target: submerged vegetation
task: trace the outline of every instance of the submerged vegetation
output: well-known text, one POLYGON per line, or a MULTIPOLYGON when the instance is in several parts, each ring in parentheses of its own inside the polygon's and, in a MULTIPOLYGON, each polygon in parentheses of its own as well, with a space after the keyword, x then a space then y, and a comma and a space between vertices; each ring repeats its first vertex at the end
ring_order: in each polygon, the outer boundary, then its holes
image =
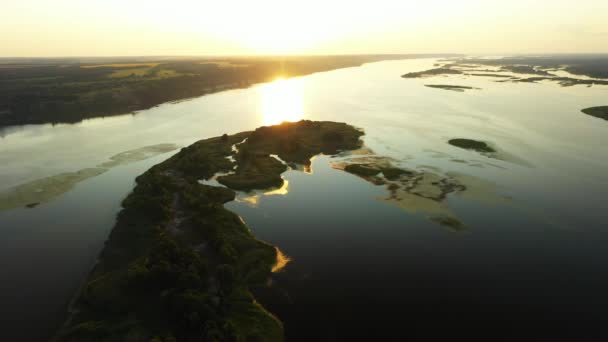
POLYGON ((420 212, 427 214, 430 220, 443 226, 447 226, 453 231, 460 231, 466 228, 445 205, 445 200, 449 194, 462 192, 467 189, 467 185, 454 177, 443 176, 427 171, 417 171, 400 168, 393 165, 393 161, 389 158, 377 156, 370 153, 369 155, 350 158, 333 163, 333 167, 355 175, 377 186, 385 186, 388 192, 388 197, 381 199, 382 201, 413 213, 420 212))
POLYGON ((336 153, 341 150, 359 148, 362 132, 343 123, 302 121, 261 128, 254 131, 203 140, 183 149, 168 160, 155 166, 136 179, 137 185, 123 203, 123 208, 96 265, 71 308, 70 316, 55 340, 64 341, 283 341, 283 328, 281 322, 255 302, 249 290, 250 286, 264 286, 271 272, 277 269, 277 248, 256 239, 240 217, 224 208, 223 204, 236 198, 233 189, 199 184, 200 179, 209 179, 218 173, 236 170, 233 175, 224 177, 221 181, 230 187, 251 189, 267 187, 271 183, 277 182, 286 166, 269 155, 274 154, 286 162, 310 164, 310 157, 320 153, 336 153))
POLYGON ((452 230, 455 231, 459 231, 466 230, 466 226, 459 220, 456 218, 452 216, 439 216, 431 218, 431 220, 442 226, 447 227, 452 230))
POLYGON ((176 150, 178 146, 171 144, 157 144, 123 152, 110 157, 108 161, 95 166, 71 172, 66 172, 38 179, 12 187, 4 191, 0 192, 0 211, 22 207, 33 208, 39 205, 50 201, 72 189, 77 184, 90 178, 98 176, 108 171, 114 167, 151 158, 158 155, 176 150))
POLYGON ((581 110, 585 114, 604 119, 604 120, 608 120, 608 106, 599 106, 595 107, 592 107, 581 110))

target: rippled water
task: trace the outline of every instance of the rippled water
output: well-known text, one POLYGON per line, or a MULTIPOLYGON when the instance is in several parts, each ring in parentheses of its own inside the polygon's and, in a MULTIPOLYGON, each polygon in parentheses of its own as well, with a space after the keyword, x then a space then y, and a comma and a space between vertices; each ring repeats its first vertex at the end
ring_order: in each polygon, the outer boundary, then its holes
POLYGON ((244 217, 257 236, 280 247, 292 260, 283 271, 274 275, 271 290, 259 294, 261 300, 284 320, 290 340, 328 340, 351 335, 362 336, 436 334, 500 326, 500 332, 542 327, 550 335, 595 328, 606 316, 608 272, 604 266, 607 233, 604 195, 608 189, 608 122, 579 113, 581 108, 606 104, 608 87, 561 87, 555 84, 498 83, 492 78, 437 77, 426 79, 401 79, 400 74, 432 68, 434 60, 405 60, 371 64, 201 97, 125 116, 89 120, 75 125, 35 125, 0 130, 0 201, 20 204, 0 213, 0 300, 1 334, 18 340, 43 339, 60 320, 65 304, 94 261, 111 227, 121 199, 131 190, 134 177, 175 152, 155 153, 142 160, 123 153, 161 144, 186 145, 203 138, 301 118, 348 122, 365 130, 365 146, 402 167, 441 175, 461 173, 484 185, 483 192, 449 196, 441 205, 468 227, 458 233, 429 221, 430 212, 387 201, 388 190, 329 166, 336 160, 325 156, 314 159, 311 173, 287 171, 288 188, 270 195, 240 195, 241 200, 227 205, 244 217), (453 137, 487 141, 501 151, 501 160, 451 146, 446 142, 453 137), (64 177, 43 178, 101 166, 108 166, 102 173, 66 185, 64 177), (465 85, 482 89, 457 92, 429 88, 425 84, 465 85), (55 190, 52 197, 39 196, 39 204, 30 209, 22 207, 38 194, 55 190), (29 194, 15 193, 15 186, 29 194))

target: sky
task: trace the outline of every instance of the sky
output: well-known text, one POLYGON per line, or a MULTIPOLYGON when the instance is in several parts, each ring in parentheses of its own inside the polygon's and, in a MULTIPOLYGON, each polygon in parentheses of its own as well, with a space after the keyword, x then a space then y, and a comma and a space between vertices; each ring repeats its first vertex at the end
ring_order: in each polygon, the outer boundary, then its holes
POLYGON ((608 52, 608 0, 390 0, 258 0, 229 0, 217 1, 195 0, 86 0, 0 0, 0 57, 93 56, 137 56, 309 54, 420 53, 449 53, 483 54, 608 52))

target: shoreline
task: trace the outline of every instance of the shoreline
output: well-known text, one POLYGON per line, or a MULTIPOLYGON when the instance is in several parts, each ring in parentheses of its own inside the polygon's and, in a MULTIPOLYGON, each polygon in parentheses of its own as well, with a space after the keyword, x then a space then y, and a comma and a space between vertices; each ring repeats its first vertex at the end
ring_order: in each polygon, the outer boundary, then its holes
POLYGON ((358 67, 368 63, 390 60, 442 57, 447 55, 355 55, 351 56, 294 56, 283 58, 256 58, 234 57, 223 60, 194 59, 175 61, 160 61, 150 64, 134 64, 130 67, 123 63, 95 65, 90 63, 46 66, 45 79, 38 77, 35 65, 27 65, 22 68, 6 68, 0 70, 0 115, 0 128, 37 124, 77 123, 87 119, 132 114, 161 105, 234 89, 245 88, 262 83, 270 82, 279 77, 290 78, 352 67, 358 67), (3 80, 3 72, 13 72, 8 74, 7 79, 3 80))

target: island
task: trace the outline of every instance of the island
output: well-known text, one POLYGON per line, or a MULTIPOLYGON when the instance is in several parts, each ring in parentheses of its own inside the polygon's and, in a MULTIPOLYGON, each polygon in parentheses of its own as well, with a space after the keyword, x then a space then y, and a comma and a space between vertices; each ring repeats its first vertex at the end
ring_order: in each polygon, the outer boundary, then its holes
POLYGON ((471 139, 459 138, 451 139, 447 142, 451 145, 457 147, 482 153, 493 153, 497 151, 485 142, 471 139))
POLYGON ((253 131, 205 139, 181 150, 169 159, 153 167, 137 178, 135 188, 123 202, 123 208, 94 268, 70 306, 68 318, 54 341, 150 341, 160 342, 179 341, 283 341, 283 324, 256 301, 249 289, 253 286, 265 286, 270 274, 281 261, 279 249, 256 238, 238 215, 224 208, 223 204, 235 198, 235 189, 262 189, 283 184, 281 174, 289 165, 310 164, 310 158, 321 153, 331 154, 360 148, 362 131, 343 123, 302 121, 260 128, 253 131), (203 182, 219 175, 218 181, 227 187, 207 185, 203 182))
POLYGON ((593 107, 582 109, 581 111, 586 114, 589 115, 606 120, 608 120, 608 106, 596 106, 598 107, 593 107))
POLYGON ((593 86, 598 85, 608 85, 608 58, 604 55, 557 55, 544 57, 532 56, 519 56, 500 58, 471 58, 467 57, 455 59, 443 60, 431 69, 403 74, 401 78, 425 78, 458 75, 464 77, 488 77, 503 78, 495 82, 510 82, 533 83, 544 81, 555 82, 564 87, 579 85, 593 86))
POLYGON ((401 76, 403 78, 420 78, 436 76, 441 75, 447 75, 462 74, 463 72, 459 70, 454 69, 447 66, 437 68, 416 72, 407 73, 401 76))
POLYGON ((427 87, 439 89, 454 91, 459 92, 463 92, 466 90, 481 89, 479 88, 471 87, 471 86, 451 85, 424 85, 427 87))

